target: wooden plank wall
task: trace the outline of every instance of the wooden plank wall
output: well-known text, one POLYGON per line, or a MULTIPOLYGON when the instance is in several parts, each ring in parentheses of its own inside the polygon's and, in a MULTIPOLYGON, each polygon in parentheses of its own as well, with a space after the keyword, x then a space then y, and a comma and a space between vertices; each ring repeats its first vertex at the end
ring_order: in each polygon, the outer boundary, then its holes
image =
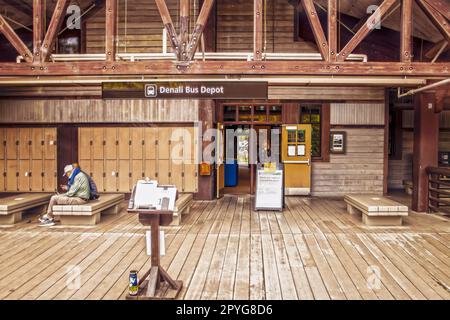
MULTIPOLYGON (((118 53, 162 53, 162 38, 163 24, 157 9, 155 1, 139 0, 118 0, 119 4, 118 31, 118 53)), ((102 10, 89 20, 86 26, 86 49, 88 53, 104 53, 105 23, 105 12, 102 10)), ((175 27, 178 31, 179 21, 179 0, 166 0, 167 5, 172 17, 175 27)), ((191 28, 193 27, 196 14, 198 11, 198 0, 191 0, 191 28)), ((172 52, 168 41, 168 52, 172 52)))
POLYGON ((96 99, 94 100, 0 100, 0 123, 6 124, 19 123, 138 123, 185 122, 193 122, 198 121, 198 100, 104 100, 96 99))
POLYGON ((314 162, 312 170, 312 195, 317 196, 340 196, 353 193, 364 193, 383 194, 384 172, 384 103, 374 103, 370 104, 364 103, 356 104, 334 103, 330 106, 332 131, 345 131, 347 135, 347 151, 345 155, 330 154, 330 162, 314 162), (358 111, 355 115, 346 111, 356 107, 358 111))
POLYGON ((296 100, 324 100, 339 101, 343 100, 348 101, 384 101, 384 89, 375 87, 321 87, 299 86, 269 86, 269 99, 279 100, 277 99, 296 100))
MULTIPOLYGON (((245 0, 218 0, 217 5, 218 12, 217 17, 217 48, 218 52, 253 52, 253 1, 245 0)), ((270 52, 297 53, 301 52, 306 53, 318 52, 315 44, 304 41, 294 41, 294 7, 289 4, 287 0, 267 0, 266 21, 267 21, 265 42, 266 52, 270 52)))

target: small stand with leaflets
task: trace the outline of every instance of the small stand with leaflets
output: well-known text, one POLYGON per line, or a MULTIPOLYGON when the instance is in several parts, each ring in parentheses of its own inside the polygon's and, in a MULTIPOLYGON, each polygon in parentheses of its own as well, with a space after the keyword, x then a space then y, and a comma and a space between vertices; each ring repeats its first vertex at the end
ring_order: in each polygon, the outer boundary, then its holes
POLYGON ((183 285, 182 281, 174 281, 160 265, 160 226, 168 226, 172 222, 177 194, 177 189, 173 186, 158 186, 156 181, 139 181, 135 187, 129 204, 128 213, 139 214, 139 221, 145 226, 151 226, 151 267, 138 282, 139 289, 137 295, 128 295, 127 300, 161 300, 176 299, 181 290, 183 285))
POLYGON ((285 205, 284 198, 284 175, 283 164, 279 163, 268 163, 264 164, 258 164, 257 171, 256 187, 255 208, 256 211, 283 211, 285 205))

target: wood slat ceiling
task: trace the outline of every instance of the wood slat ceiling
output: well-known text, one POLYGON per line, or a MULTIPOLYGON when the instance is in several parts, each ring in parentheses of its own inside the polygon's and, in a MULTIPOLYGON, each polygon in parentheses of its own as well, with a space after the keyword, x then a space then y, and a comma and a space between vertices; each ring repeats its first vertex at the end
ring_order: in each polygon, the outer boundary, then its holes
MULTIPOLYGON (((21 24, 28 26, 32 24, 32 18, 30 13, 32 9, 32 0, 0 0, 0 13, 19 22, 21 24)), ((440 41, 444 38, 429 20, 420 8, 414 2, 414 15, 413 20, 414 24, 413 31, 414 36, 436 43, 440 41)), ((340 12, 357 18, 361 18, 367 16, 367 8, 372 5, 379 5, 383 0, 340 0, 340 12)), ((400 9, 397 9, 387 20, 383 22, 383 26, 395 30, 400 30, 400 9)), ((47 14, 50 18, 57 0, 46 0, 47 10, 47 14)), ((81 8, 87 8, 94 0, 74 0, 73 3, 80 5, 81 8)), ((315 2, 327 8, 327 0, 315 0, 315 2)), ((289 1, 287 0, 267 0, 270 1, 289 1)), ((12 24, 15 29, 20 26, 12 24)), ((123 0, 118 0, 122 2, 123 0)))

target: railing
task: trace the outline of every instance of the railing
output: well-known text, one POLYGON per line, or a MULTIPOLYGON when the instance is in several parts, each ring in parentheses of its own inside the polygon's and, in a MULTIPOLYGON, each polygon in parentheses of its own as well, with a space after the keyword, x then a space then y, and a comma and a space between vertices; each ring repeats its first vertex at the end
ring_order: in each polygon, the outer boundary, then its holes
POLYGON ((435 212, 441 212, 446 214, 450 214, 450 168, 446 168, 428 167, 427 172, 429 179, 428 193, 429 209, 435 212))

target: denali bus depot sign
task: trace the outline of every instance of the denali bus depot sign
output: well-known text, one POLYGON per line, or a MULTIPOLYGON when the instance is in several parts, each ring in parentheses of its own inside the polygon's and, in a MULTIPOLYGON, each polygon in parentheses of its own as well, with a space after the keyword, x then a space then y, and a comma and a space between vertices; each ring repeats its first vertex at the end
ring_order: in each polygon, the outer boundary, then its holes
POLYGON ((264 99, 268 99, 268 82, 262 82, 221 81, 223 82, 214 81, 216 82, 162 82, 146 83, 142 82, 116 83, 104 83, 102 89, 102 94, 104 99, 122 99, 126 98, 135 99, 264 99))

